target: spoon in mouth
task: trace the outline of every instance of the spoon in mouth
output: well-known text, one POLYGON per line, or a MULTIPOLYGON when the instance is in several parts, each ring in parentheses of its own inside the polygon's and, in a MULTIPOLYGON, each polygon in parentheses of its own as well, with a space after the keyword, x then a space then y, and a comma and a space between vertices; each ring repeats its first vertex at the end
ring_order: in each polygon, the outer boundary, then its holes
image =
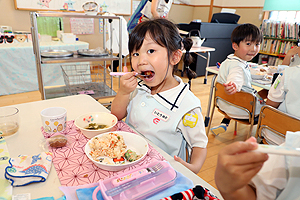
MULTIPOLYGON (((117 77, 125 75, 126 74, 130 72, 110 72, 111 77, 112 76, 116 76, 117 77)), ((150 75, 140 74, 142 73, 136 73, 135 76, 141 76, 146 77, 150 75)))

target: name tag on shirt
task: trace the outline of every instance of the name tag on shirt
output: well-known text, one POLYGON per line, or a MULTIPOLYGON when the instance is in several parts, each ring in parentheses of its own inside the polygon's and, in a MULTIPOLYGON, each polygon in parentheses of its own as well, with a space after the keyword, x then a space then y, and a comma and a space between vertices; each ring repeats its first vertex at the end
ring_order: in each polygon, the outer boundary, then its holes
POLYGON ((170 117, 170 116, 164 113, 157 109, 155 109, 152 113, 153 115, 162 120, 166 122, 170 117))

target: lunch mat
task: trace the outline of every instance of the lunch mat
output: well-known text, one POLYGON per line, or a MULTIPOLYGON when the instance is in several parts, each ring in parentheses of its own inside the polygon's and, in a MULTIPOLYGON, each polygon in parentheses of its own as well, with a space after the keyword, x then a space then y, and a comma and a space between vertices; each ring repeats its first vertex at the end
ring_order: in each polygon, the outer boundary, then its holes
MULTIPOLYGON (((72 120, 67 122, 67 126, 65 130, 61 133, 46 133, 42 127, 41 129, 43 134, 46 139, 55 135, 62 134, 68 138, 68 142, 66 146, 61 148, 53 148, 49 146, 49 151, 53 153, 53 163, 62 186, 75 186, 85 184, 93 183, 103 179, 111 177, 142 165, 150 163, 157 160, 164 160, 166 159, 149 144, 149 149, 147 154, 143 160, 133 166, 117 172, 106 171, 99 168, 85 155, 84 148, 88 140, 74 124, 74 120, 72 120)), ((124 131, 128 132, 135 133, 125 122, 119 121, 116 125, 111 131, 124 131)))

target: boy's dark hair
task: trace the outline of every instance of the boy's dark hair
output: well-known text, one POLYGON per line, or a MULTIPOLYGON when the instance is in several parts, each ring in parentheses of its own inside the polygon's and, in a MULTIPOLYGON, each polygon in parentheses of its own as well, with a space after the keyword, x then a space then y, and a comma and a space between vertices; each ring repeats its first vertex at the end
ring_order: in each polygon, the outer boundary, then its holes
MULTIPOLYGON (((181 37, 175 24, 166 19, 156 19, 152 20, 145 21, 137 25, 133 30, 129 36, 129 41, 128 46, 130 58, 132 53, 132 52, 140 49, 143 43, 147 33, 148 33, 152 40, 161 46, 166 48, 168 53, 168 60, 174 51, 179 49, 181 50, 184 48, 186 51, 183 61, 186 66, 189 66, 192 61, 192 57, 190 55, 189 50, 191 49, 193 42, 190 38, 183 38, 181 37)), ((188 76, 197 76, 196 72, 195 74, 189 72, 188 76)), ((177 68, 178 64, 173 67, 173 75, 177 68)), ((190 78, 196 78, 192 77, 190 78)))
POLYGON ((238 46, 240 42, 245 40, 253 42, 260 43, 262 42, 263 36, 259 28, 253 24, 247 23, 248 24, 243 24, 236 27, 233 31, 231 35, 231 42, 237 44, 238 46))

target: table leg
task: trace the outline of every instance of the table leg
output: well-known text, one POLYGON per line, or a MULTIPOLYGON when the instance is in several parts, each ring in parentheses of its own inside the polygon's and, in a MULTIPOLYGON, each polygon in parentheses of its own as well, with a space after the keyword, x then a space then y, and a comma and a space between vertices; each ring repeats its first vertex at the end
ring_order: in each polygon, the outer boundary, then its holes
MULTIPOLYGON (((207 52, 207 61, 206 68, 209 67, 210 57, 210 52, 207 52)), ((207 69, 205 73, 204 84, 207 84, 207 78, 208 72, 207 69)))
POLYGON ((207 127, 209 123, 210 119, 210 111, 212 103, 212 101, 214 86, 215 80, 217 76, 217 74, 214 74, 214 76, 212 78, 210 91, 209 100, 208 102, 207 111, 204 123, 205 123, 205 127, 207 127))

